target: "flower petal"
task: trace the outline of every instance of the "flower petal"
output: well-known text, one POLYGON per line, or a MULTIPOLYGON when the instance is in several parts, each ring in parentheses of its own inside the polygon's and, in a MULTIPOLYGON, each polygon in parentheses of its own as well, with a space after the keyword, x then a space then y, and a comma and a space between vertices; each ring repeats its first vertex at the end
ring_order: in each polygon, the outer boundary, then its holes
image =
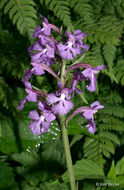
POLYGON ((86 126, 86 127, 91 134, 94 134, 96 131, 96 126, 94 120, 93 120, 89 122, 91 123, 86 126))
POLYGON ((43 133, 47 132, 50 126, 50 123, 48 122, 43 121, 41 122, 42 124, 41 133, 43 133))
POLYGON ((32 73, 36 75, 41 75, 45 73, 41 64, 37 63, 34 67, 32 73))
POLYGON ((38 108, 42 111, 44 111, 44 107, 43 102, 42 104, 39 100, 38 104, 38 108))
POLYGON ((19 110, 22 110, 24 108, 24 104, 25 104, 27 99, 25 97, 20 103, 18 107, 19 110))
POLYGON ((25 81, 24 84, 27 89, 32 89, 31 83, 27 81, 25 81))
POLYGON ((49 94, 47 97, 48 104, 50 105, 59 101, 61 99, 57 97, 53 94, 49 94))
POLYGON ((34 110, 29 113, 29 117, 34 120, 39 120, 40 119, 37 111, 35 110, 34 110))
POLYGON ((105 65, 101 65, 96 67, 97 70, 101 70, 105 69, 105 65))
POLYGON ((54 114, 50 112, 46 112, 48 113, 45 113, 45 117, 46 121, 51 122, 55 120, 56 118, 54 114))
POLYGON ((60 100, 58 104, 57 104, 52 107, 52 111, 56 114, 64 115, 68 113, 73 107, 73 103, 71 101, 63 100, 65 101, 61 100, 60 100))
POLYGON ((91 78, 90 77, 92 74, 92 69, 90 68, 86 69, 81 73, 87 78, 91 78))
POLYGON ((41 133, 40 123, 39 120, 38 121, 30 122, 29 127, 34 135, 40 135, 41 133))
POLYGON ((83 112, 81 115, 87 119, 88 119, 88 120, 93 118, 93 110, 91 109, 88 110, 83 112))
POLYGON ((95 101, 95 102, 91 104, 91 108, 96 110, 97 109, 101 109, 105 107, 102 105, 100 105, 99 101, 95 101))
POLYGON ((26 97, 29 102, 37 102, 37 94, 34 92, 27 90, 29 91, 25 90, 28 92, 28 96, 26 97))

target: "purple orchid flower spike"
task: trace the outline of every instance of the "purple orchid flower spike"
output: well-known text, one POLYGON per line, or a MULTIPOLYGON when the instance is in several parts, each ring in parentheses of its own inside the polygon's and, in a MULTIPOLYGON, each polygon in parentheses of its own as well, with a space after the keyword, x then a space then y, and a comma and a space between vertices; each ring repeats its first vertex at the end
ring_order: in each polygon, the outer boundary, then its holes
POLYGON ((90 79, 90 84, 86 86, 88 90, 92 92, 96 90, 96 85, 95 84, 96 80, 96 76, 95 75, 101 70, 105 69, 105 67, 106 66, 102 65, 100 66, 99 66, 95 68, 88 68, 86 69, 82 72, 83 76, 89 79, 90 79))
POLYGON ((56 118, 54 114, 49 110, 46 109, 44 104, 40 102, 38 103, 38 107, 41 111, 40 117, 37 111, 35 110, 31 111, 29 114, 29 116, 33 121, 30 122, 29 127, 34 135, 39 135, 43 133, 47 132, 50 126, 51 122, 55 120, 56 118))
POLYGON ((54 114, 58 114, 63 115, 67 114, 73 107, 73 103, 70 100, 71 96, 68 94, 71 92, 70 89, 62 87, 62 85, 60 81, 58 85, 60 86, 61 90, 56 92, 56 94, 50 94, 47 96, 48 104, 50 105, 55 104, 52 106, 52 110, 54 114))
POLYGON ((26 81, 25 80, 24 84, 26 88, 26 91, 28 95, 23 99, 18 107, 19 110, 22 110, 24 107, 24 103, 25 105, 26 101, 33 102, 37 102, 37 98, 38 94, 32 90, 32 87, 30 82, 26 81))

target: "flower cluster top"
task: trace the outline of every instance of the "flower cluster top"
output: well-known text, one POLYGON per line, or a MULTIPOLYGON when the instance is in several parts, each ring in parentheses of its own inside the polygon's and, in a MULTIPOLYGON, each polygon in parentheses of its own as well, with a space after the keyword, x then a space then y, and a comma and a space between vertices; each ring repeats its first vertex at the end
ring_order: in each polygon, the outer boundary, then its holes
MULTIPOLYGON (((73 34, 68 31, 67 30, 65 34, 67 40, 63 37, 59 29, 54 25, 49 23, 48 20, 41 15, 42 21, 43 19, 42 25, 42 29, 39 25, 35 28, 34 33, 32 37, 37 37, 38 40, 28 49, 31 58, 31 62, 32 68, 27 70, 24 75, 22 82, 24 83, 27 96, 23 99, 18 107, 19 110, 22 110, 26 101, 33 102, 38 102, 38 108, 39 112, 36 110, 31 111, 29 114, 31 121, 29 127, 33 133, 33 134, 38 135, 45 133, 49 129, 51 122, 55 120, 58 115, 67 115, 74 106, 72 100, 74 96, 74 93, 80 94, 83 92, 76 87, 77 83, 84 80, 89 80, 89 84, 85 87, 92 92, 96 90, 96 74, 101 70, 105 68, 104 65, 99 66, 95 68, 89 64, 83 63, 73 64, 66 68, 65 61, 70 59, 70 63, 77 55, 83 55, 84 50, 88 51, 89 48, 88 45, 83 43, 83 38, 89 34, 83 33, 79 30, 76 30, 73 34), (52 76, 56 78, 57 82, 58 90, 55 92, 48 94, 40 90, 33 89, 32 85, 29 81, 32 75, 42 75, 46 73, 44 72, 49 72, 52 76), (73 71, 73 77, 70 86, 66 86, 66 77, 70 71, 73 71), (53 29, 60 37, 62 39, 62 43, 55 40, 51 33, 53 29), (59 63, 59 68, 57 75, 51 67, 57 60, 59 63), (81 71, 77 70, 80 68, 84 69, 81 71)), ((96 127, 93 116, 98 110, 104 107, 97 101, 92 104, 90 108, 86 106, 85 107, 81 107, 75 110, 66 120, 68 122, 74 115, 79 113, 88 120, 87 128, 90 133, 94 134, 96 130, 96 127)))

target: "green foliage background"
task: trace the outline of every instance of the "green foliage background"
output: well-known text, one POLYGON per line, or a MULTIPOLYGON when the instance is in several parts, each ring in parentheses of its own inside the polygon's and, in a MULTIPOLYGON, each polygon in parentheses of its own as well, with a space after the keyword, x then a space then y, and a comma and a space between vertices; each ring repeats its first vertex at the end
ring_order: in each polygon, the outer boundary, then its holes
MULTIPOLYGON (((0 3, 0 189, 3 190, 59 190, 69 190, 68 176, 66 172, 66 167, 64 154, 59 127, 54 121, 51 126, 49 132, 38 137, 34 136, 28 128, 29 121, 28 116, 29 111, 35 108, 35 104, 26 103, 24 110, 20 112, 17 109, 19 102, 25 96, 24 87, 21 81, 25 69, 29 67, 30 60, 27 51, 28 47, 35 41, 31 37, 33 31, 36 26, 41 24, 39 14, 44 15, 49 21, 65 31, 67 27, 71 32, 78 28, 84 32, 89 32, 88 36, 85 40, 91 48, 85 55, 82 62, 89 63, 95 67, 102 64, 106 64, 106 68, 98 77, 97 91, 91 94, 85 88, 84 82, 80 83, 80 87, 84 93, 83 97, 75 96, 74 102, 76 107, 98 100, 106 107, 98 112, 95 119, 98 129, 95 135, 89 134, 85 128, 85 121, 80 116, 76 116, 68 123, 68 129, 75 174, 79 190, 84 190, 89 189, 94 190, 113 189, 124 189, 124 124, 124 96, 123 92, 124 88, 124 58, 123 54, 124 46, 124 34, 123 30, 124 26, 124 0, 56 0, 1 0, 0 3), (114 186, 96 187, 96 183, 116 183, 120 186, 114 186)), ((48 75, 47 79, 38 77, 32 80, 40 89, 41 85, 43 91, 52 91, 54 87, 54 80, 51 84, 51 79, 48 75)))

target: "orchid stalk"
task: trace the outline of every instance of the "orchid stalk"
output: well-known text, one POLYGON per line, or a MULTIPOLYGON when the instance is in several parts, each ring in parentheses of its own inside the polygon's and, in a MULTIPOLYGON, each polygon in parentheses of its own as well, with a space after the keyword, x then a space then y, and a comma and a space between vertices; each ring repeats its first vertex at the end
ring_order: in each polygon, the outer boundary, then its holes
POLYGON ((18 107, 19 111, 23 109, 26 102, 38 102, 38 109, 30 111, 29 116, 31 120, 29 124, 30 129, 34 135, 39 135, 48 132, 51 124, 56 119, 60 125, 66 160, 70 183, 71 190, 77 190, 75 180, 70 149, 69 147, 68 130, 67 124, 69 120, 73 118, 75 115, 80 113, 82 117, 84 117, 87 119, 88 123, 86 127, 89 132, 93 134, 97 131, 94 119, 94 114, 96 114, 98 110, 104 107, 97 101, 91 104, 91 107, 86 106, 82 106, 73 111, 68 117, 67 115, 74 107, 73 100, 75 93, 79 94, 84 93, 76 87, 77 83, 81 81, 89 80, 90 81, 86 88, 91 92, 96 91, 96 76, 99 71, 105 68, 105 66, 101 65, 95 68, 87 63, 72 63, 73 59, 78 55, 84 56, 84 51, 88 51, 89 48, 88 45, 83 43, 83 38, 88 35, 77 29, 73 34, 66 30, 66 36, 67 40, 65 42, 65 39, 58 28, 54 25, 49 23, 48 20, 41 15, 42 21, 43 19, 42 26, 44 27, 37 26, 34 31, 33 37, 37 37, 39 39, 28 49, 31 60, 31 64, 32 68, 27 70, 23 77, 22 81, 24 84, 27 95, 21 102, 18 107), (45 74, 46 71, 56 79, 58 88, 55 92, 49 93, 44 92, 35 86, 31 84, 30 80, 33 75, 41 76, 45 74), (73 76, 70 87, 68 84, 66 76, 70 74, 73 70, 73 76), (52 34, 52 29, 60 36, 60 40, 63 40, 62 43, 57 41, 52 34), (57 60, 59 64, 58 73, 57 75, 53 69, 52 70, 52 65, 56 63, 57 60), (70 66, 65 65, 67 60, 71 61, 70 62, 70 66))
MULTIPOLYGON (((64 147, 65 155, 67 166, 68 171, 69 175, 71 190, 76 190, 76 186, 74 174, 72 160, 70 149, 69 144, 68 133, 67 128, 65 122, 65 116, 61 116, 60 118, 60 122, 62 134, 62 138, 64 147)), ((66 62, 65 61, 62 63, 61 72, 61 80, 64 87, 65 80, 65 76, 66 74, 65 70, 66 66, 66 62)))

